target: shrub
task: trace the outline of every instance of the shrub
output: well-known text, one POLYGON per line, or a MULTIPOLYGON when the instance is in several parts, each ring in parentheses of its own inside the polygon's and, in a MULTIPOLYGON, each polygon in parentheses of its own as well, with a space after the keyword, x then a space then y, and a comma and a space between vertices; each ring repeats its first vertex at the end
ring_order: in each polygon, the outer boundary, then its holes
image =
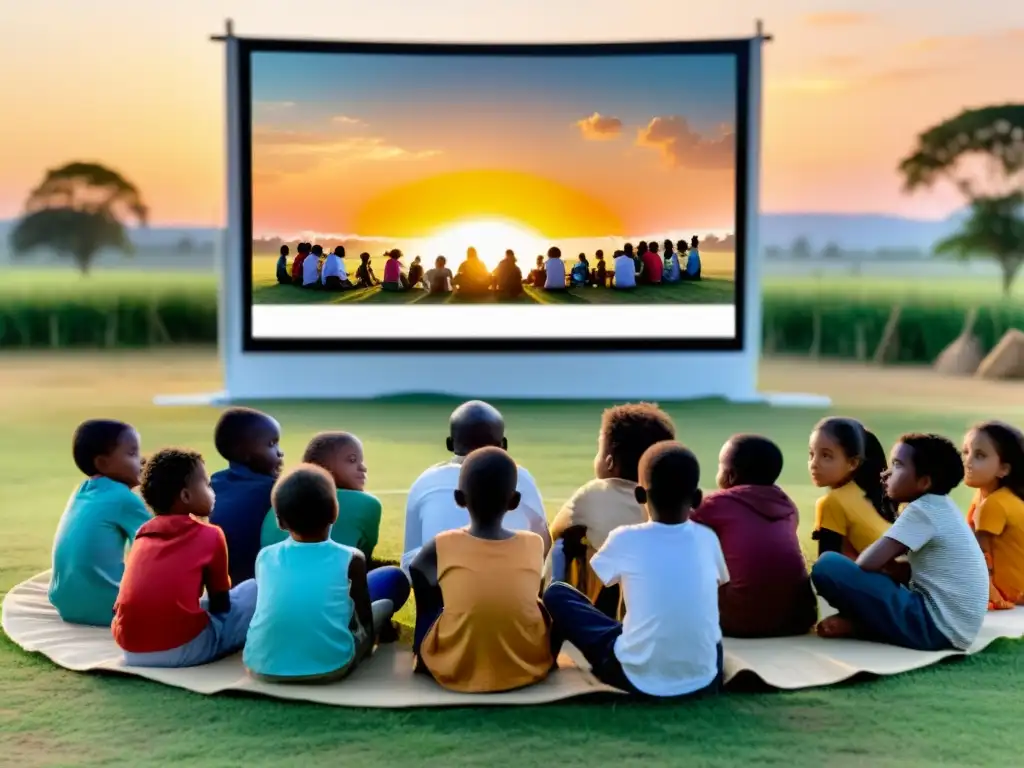
MULTIPOLYGON (((217 297, 213 280, 199 283, 157 285, 127 281, 90 292, 10 291, 0 297, 0 348, 115 348, 155 346, 171 344, 215 344, 217 340, 217 297)), ((909 299, 891 295, 844 298, 840 292, 795 292, 769 285, 763 301, 765 354, 814 355, 829 358, 871 359, 883 338, 894 304, 903 302, 887 362, 930 363, 961 333, 970 302, 951 302, 942 295, 930 300, 916 296, 909 299)), ((981 307, 973 330, 986 350, 992 348, 1009 328, 1024 328, 1024 307, 993 300, 981 307)))

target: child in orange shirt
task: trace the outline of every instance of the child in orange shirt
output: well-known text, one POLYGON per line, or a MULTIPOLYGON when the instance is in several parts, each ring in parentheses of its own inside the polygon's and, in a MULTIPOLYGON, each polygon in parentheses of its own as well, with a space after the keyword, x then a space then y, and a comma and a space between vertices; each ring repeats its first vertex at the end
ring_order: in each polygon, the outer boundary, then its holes
POLYGON ((1024 433, 1005 423, 990 421, 975 426, 965 436, 963 455, 966 486, 977 489, 968 513, 968 521, 975 533, 986 560, 990 575, 989 610, 1009 609, 1024 604, 1024 433))
POLYGON ((853 418, 825 418, 817 424, 810 439, 808 468, 813 482, 818 487, 830 489, 817 501, 813 537, 819 543, 819 558, 824 552, 837 551, 854 559, 884 534, 896 516, 885 496, 882 475, 887 469, 886 454, 876 436, 853 418))
POLYGON ((469 526, 441 533, 422 547, 410 565, 417 614, 413 650, 417 658, 417 671, 428 673, 445 689, 470 693, 498 692, 520 688, 544 680, 555 664, 548 619, 539 600, 544 556, 544 541, 534 532, 506 530, 502 525, 504 515, 518 505, 521 496, 516 490, 518 471, 515 461, 499 447, 486 447, 471 452, 462 464, 455 501, 469 511, 469 526))

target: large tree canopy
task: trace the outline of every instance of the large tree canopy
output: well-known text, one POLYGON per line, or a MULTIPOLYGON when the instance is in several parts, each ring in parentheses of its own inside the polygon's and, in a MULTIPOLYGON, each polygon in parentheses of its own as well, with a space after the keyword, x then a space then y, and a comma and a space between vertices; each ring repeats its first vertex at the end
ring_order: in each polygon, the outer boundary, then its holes
POLYGON ((73 162, 48 172, 42 183, 31 192, 25 206, 26 213, 11 233, 11 245, 15 255, 23 255, 32 250, 48 248, 62 255, 72 257, 83 272, 87 271, 93 259, 103 249, 116 249, 126 253, 132 253, 132 246, 124 227, 124 221, 131 220, 144 226, 148 218, 148 210, 137 187, 116 171, 95 163, 73 162))
POLYGON ((1009 294, 1014 279, 1024 260, 1024 143, 1024 104, 1008 104, 966 111, 922 133, 914 151, 899 164, 906 191, 911 192, 923 187, 931 187, 944 178, 955 184, 970 202, 970 215, 959 232, 937 245, 936 252, 965 258, 984 257, 996 260, 1001 268, 1003 292, 1009 294))
POLYGON ((955 183, 968 198, 973 199, 977 193, 977 180, 964 162, 972 157, 984 158, 990 170, 996 170, 1011 184, 1015 183, 1024 168, 1024 104, 1010 104, 966 111, 920 134, 916 149, 900 163, 899 169, 904 177, 905 189, 911 192, 923 187, 931 187, 941 179, 947 179, 955 183))

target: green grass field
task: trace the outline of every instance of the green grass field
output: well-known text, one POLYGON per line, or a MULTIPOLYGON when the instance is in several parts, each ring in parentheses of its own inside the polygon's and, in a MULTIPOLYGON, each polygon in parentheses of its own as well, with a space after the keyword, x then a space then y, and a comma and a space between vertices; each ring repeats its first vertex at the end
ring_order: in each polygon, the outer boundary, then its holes
MULTIPOLYGON (((134 679, 73 674, 20 651, 3 637, 0 646, 0 765, 32 766, 139 765, 361 765, 400 763, 420 766, 655 765, 730 766, 754 764, 789 766, 988 766, 1017 764, 1013 739, 1023 717, 1024 648, 1017 642, 1001 642, 977 657, 891 678, 801 692, 744 692, 683 706, 582 701, 524 709, 395 712, 346 710, 241 697, 205 697, 134 679)), ((146 451, 173 443, 202 449, 214 470, 222 464, 211 447, 215 410, 203 408, 160 409, 151 405, 152 394, 219 389, 217 362, 209 351, 108 354, 29 354, 0 356, 0 423, 4 427, 0 483, 4 491, 0 530, 0 593, 48 566, 52 531, 77 478, 69 453, 70 434, 79 420, 104 415, 128 420, 139 428, 146 451)), ((841 366, 822 368, 798 361, 781 361, 762 368, 762 389, 828 392, 837 400, 836 410, 865 419, 887 443, 903 431, 928 429, 958 437, 974 419, 996 415, 1024 424, 1024 403, 1019 385, 939 379, 928 373, 841 366)), ((375 403, 265 404, 283 425, 286 464, 295 461, 311 434, 324 427, 352 430, 364 439, 372 489, 380 494, 385 509, 380 555, 398 556, 405 499, 402 492, 424 467, 443 458, 448 401, 398 401, 375 403)), ((551 404, 499 403, 506 416, 512 453, 536 476, 551 516, 573 489, 590 477, 601 403, 551 404)), ((808 431, 823 412, 705 402, 667 405, 683 440, 697 451, 711 483, 720 443, 737 430, 767 433, 783 446, 788 463, 781 481, 800 506, 806 532, 817 493, 808 483, 804 461, 808 431)))
MULTIPOLYGON (((703 280, 698 283, 683 283, 661 286, 640 286, 629 292, 592 288, 575 289, 562 293, 548 292, 528 287, 522 295, 508 303, 525 304, 623 304, 683 303, 694 304, 730 304, 734 302, 735 286, 731 269, 721 268, 717 270, 710 264, 703 280)), ((430 295, 419 289, 402 292, 386 292, 376 288, 337 293, 316 291, 278 284, 276 278, 276 257, 256 256, 253 261, 253 302, 257 304, 348 304, 353 302, 403 304, 468 303, 495 303, 494 296, 467 299, 462 294, 430 295)), ((383 274, 384 258, 371 259, 371 264, 379 280, 383 274)), ((713 254, 714 261, 726 265, 735 258, 731 254, 713 254)), ((358 259, 348 258, 345 265, 351 276, 359 265, 358 259)))
MULTIPOLYGON (((29 298, 35 296, 78 296, 84 298, 98 294, 146 293, 177 295, 194 291, 211 291, 215 289, 216 277, 211 271, 147 270, 130 268, 130 262, 125 268, 98 270, 84 278, 73 269, 20 267, 5 269, 0 284, 0 301, 9 297, 29 298)), ((767 276, 763 282, 765 297, 792 293, 867 298, 881 296, 933 304, 970 303, 994 304, 1003 302, 997 279, 986 277, 912 279, 905 277, 888 278, 875 275, 807 276, 796 277, 767 276)), ((271 286, 277 289, 272 259, 260 258, 258 269, 256 302, 264 301, 259 294, 271 286)), ((337 297, 311 292, 295 291, 311 300, 330 300, 337 297)), ((1019 301, 1019 288, 1009 301, 1019 301)))

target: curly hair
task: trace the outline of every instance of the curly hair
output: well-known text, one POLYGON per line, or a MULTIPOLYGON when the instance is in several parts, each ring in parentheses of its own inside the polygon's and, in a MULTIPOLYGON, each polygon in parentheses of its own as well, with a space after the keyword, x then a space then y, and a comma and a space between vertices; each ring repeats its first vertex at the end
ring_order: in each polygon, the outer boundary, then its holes
POLYGON ((947 495, 964 480, 964 468, 961 452, 953 442, 944 436, 931 433, 908 433, 900 437, 899 442, 912 449, 912 461, 916 475, 920 477, 928 477, 932 483, 929 492, 938 495, 947 495))
POLYGON ((140 487, 141 496, 156 515, 169 514, 181 493, 188 485, 194 474, 204 463, 201 453, 184 449, 170 448, 158 451, 147 460, 143 468, 140 487))
POLYGON ((615 406, 603 412, 601 426, 601 435, 606 453, 611 456, 622 479, 637 482, 640 460, 646 450, 656 443, 674 440, 676 436, 675 426, 670 417, 655 404, 642 402, 615 406))

